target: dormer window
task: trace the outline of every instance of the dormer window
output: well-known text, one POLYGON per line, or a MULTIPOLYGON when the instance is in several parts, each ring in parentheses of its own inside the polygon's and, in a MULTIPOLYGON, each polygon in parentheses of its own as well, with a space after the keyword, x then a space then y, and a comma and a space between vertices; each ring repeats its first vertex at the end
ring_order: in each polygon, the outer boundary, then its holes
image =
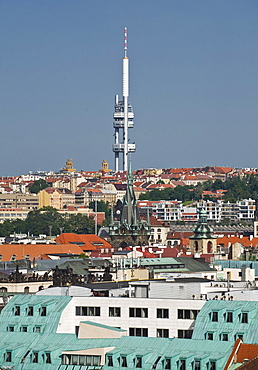
POLYGON ((248 313, 247 312, 243 312, 241 316, 241 323, 248 323, 248 313))
POLYGON ((40 316, 46 316, 47 315, 47 311, 46 306, 42 306, 40 309, 40 316))
POLYGON ((218 322, 218 312, 217 311, 213 311, 212 314, 212 322, 218 322))
POLYGON ((14 311, 14 315, 16 316, 20 316, 20 306, 15 306, 14 311))
POLYGON ((233 322, 233 312, 227 312, 226 315, 226 322, 231 323, 233 322))
POLYGON ((33 316, 33 306, 29 306, 27 310, 27 315, 29 316, 33 316))

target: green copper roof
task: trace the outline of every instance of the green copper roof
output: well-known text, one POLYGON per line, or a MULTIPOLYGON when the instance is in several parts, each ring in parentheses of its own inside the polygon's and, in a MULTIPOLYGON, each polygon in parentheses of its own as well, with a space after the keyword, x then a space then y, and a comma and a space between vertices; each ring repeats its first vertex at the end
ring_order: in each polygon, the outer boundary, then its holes
POLYGON ((213 340, 223 340, 223 334, 227 334, 228 341, 235 342, 239 335, 242 335, 244 343, 254 344, 258 344, 258 334, 257 330, 258 324, 258 306, 256 301, 234 301, 212 300, 205 303, 205 304, 199 313, 196 320, 192 338, 195 339, 207 339, 208 332, 213 334, 213 340), (230 319, 229 321, 228 314, 230 311, 230 319))
POLYGON ((0 328, 0 332, 6 331, 8 326, 13 326, 16 334, 22 330, 22 326, 26 326, 28 332, 32 333, 36 330, 36 326, 41 326, 41 332, 48 333, 52 333, 56 332, 59 320, 62 312, 72 298, 68 296, 43 296, 37 295, 38 296, 15 295, 4 308, 1 313, 0 328), (43 306, 46 311, 46 315, 42 316, 42 310, 43 306), (18 310, 15 315, 16 307, 20 307, 18 310))
POLYGON ((197 225, 194 231, 194 235, 189 237, 192 239, 209 239, 216 238, 213 234, 213 230, 211 226, 208 224, 207 219, 207 214, 205 210, 204 209, 200 209, 199 212, 199 217, 197 225))
MULTIPOLYGON (((3 310, 0 316, 0 366, 12 366, 16 370, 85 370, 87 366, 62 365, 62 353, 77 351, 83 351, 87 349, 107 348, 107 354, 113 358, 113 366, 109 367, 106 360, 103 370, 118 369, 122 369, 121 356, 126 357, 127 367, 135 368, 137 356, 142 358, 142 366, 143 370, 155 369, 164 370, 167 359, 171 360, 171 370, 177 370, 180 361, 185 361, 186 369, 192 368, 195 360, 201 362, 202 368, 208 368, 211 362, 216 362, 216 369, 223 369, 233 346, 234 342, 208 341, 203 340, 132 337, 124 336, 120 338, 79 339, 75 334, 64 334, 56 333, 58 322, 63 310, 72 298, 68 296, 14 296, 3 310), (31 329, 36 325, 45 325, 44 330, 38 334, 31 329), (47 307, 46 317, 40 316, 40 307, 47 307), (18 330, 11 332, 7 330, 7 325, 17 326, 18 330), (28 331, 23 333, 19 330, 24 325, 28 325, 28 331), (28 316, 28 307, 33 307, 33 316, 28 316), (20 315, 16 316, 15 312, 16 306, 20 306, 20 315), (7 362, 7 351, 11 356, 11 360, 7 362), (51 358, 51 363, 46 363, 47 355, 51 358), (37 355, 37 361, 33 362, 35 351, 37 355)), ((106 327, 105 325, 87 322, 92 325, 106 327)), ((249 312, 253 312, 251 305, 249 312)), ((89 365, 88 369, 93 368, 89 365)))

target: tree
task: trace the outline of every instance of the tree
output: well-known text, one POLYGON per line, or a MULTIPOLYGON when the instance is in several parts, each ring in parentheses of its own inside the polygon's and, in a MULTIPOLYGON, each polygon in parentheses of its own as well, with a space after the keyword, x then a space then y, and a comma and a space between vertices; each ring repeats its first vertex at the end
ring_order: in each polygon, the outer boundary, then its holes
POLYGON ((70 228, 70 232, 73 232, 79 234, 94 234, 95 230, 95 223, 93 217, 89 217, 80 213, 79 213, 75 215, 70 215, 68 220, 70 228))
MULTIPOLYGON (((103 226, 108 226, 110 223, 111 212, 111 208, 108 202, 105 202, 101 200, 102 201, 97 201, 97 211, 100 212, 105 212, 105 218, 102 223, 103 226)), ((89 207, 95 211, 95 202, 90 202, 89 207)))
POLYGON ((40 180, 35 180, 33 184, 29 189, 29 190, 31 193, 35 193, 38 194, 38 192, 48 187, 48 186, 47 182, 43 179, 38 179, 40 180))

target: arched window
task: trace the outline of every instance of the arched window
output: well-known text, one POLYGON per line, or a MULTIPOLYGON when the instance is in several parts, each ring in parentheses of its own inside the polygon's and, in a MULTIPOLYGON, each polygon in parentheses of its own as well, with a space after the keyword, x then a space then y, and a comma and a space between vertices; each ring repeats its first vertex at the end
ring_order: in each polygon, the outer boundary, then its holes
POLYGON ((212 253, 212 243, 210 240, 207 244, 207 253, 212 253))
POLYGON ((24 289, 24 293, 27 294, 29 293, 29 287, 27 285, 24 289))
POLYGON ((196 241, 195 240, 194 245, 195 252, 198 252, 198 241, 196 241))

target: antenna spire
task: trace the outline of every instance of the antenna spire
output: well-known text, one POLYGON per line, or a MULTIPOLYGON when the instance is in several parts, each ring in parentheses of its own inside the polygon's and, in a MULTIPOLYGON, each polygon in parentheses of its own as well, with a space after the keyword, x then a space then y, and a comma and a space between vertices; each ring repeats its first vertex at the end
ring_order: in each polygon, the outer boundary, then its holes
POLYGON ((127 57, 127 27, 125 27, 124 30, 124 57, 127 57))

